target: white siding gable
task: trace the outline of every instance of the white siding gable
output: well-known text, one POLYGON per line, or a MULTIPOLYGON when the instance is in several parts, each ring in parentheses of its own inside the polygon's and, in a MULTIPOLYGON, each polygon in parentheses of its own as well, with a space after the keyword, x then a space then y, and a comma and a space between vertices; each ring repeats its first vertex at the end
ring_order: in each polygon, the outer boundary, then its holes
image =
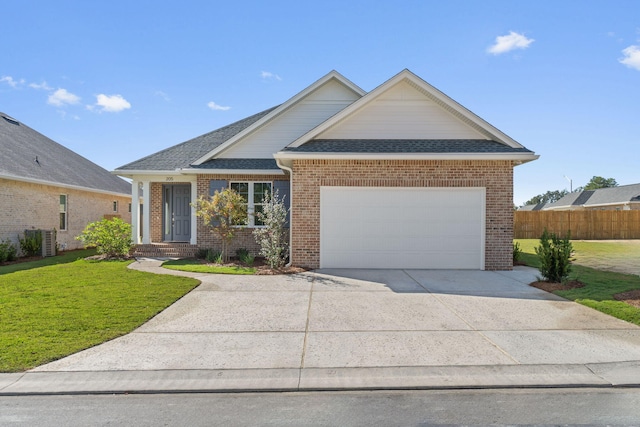
POLYGON ((279 151, 293 141, 361 97, 361 96, 335 79, 331 79, 285 111, 254 132, 233 145, 216 157, 221 158, 273 158, 273 154, 279 151))
POLYGON ((358 110, 315 137, 315 139, 487 139, 487 135, 481 133, 446 110, 423 93, 405 81, 401 81, 387 90, 358 110))

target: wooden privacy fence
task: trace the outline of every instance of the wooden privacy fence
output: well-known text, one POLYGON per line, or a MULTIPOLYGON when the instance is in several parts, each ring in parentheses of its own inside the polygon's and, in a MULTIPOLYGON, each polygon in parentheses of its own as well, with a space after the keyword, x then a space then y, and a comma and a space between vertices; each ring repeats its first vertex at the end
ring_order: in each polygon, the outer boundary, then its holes
POLYGON ((640 239, 640 210, 583 210, 579 211, 514 211, 514 237, 525 239, 539 239, 545 228, 550 232, 563 236, 570 230, 571 239, 584 240, 631 239, 640 239))

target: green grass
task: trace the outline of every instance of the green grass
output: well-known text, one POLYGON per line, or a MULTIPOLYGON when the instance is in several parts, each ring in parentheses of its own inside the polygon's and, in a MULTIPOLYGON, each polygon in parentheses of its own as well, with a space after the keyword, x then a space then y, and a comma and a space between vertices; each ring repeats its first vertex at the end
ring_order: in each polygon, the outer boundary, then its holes
POLYGON ((130 332, 167 307, 198 285, 199 281, 189 278, 145 273, 128 269, 129 261, 88 261, 76 258, 85 254, 77 251, 59 257, 47 258, 39 261, 0 267, 0 372, 19 372, 55 360, 130 332))
MULTIPOLYGON (((615 300, 613 295, 632 290, 640 289, 640 276, 600 270, 582 265, 572 264, 572 271, 568 280, 577 280, 585 284, 585 287, 564 291, 557 291, 553 293, 565 298, 579 303, 615 317, 635 324, 640 326, 640 309, 623 302, 615 300)), ((572 243, 577 257, 589 258, 599 254, 605 256, 604 254, 612 254, 628 256, 627 252, 620 249, 626 247, 625 242, 583 242, 577 241, 572 243)), ((534 250, 538 244, 538 240, 526 239, 517 239, 523 252, 521 261, 533 267, 538 267, 538 260, 534 250)))
POLYGON ((256 268, 252 267, 232 266, 224 266, 208 264, 202 264, 199 260, 191 259, 181 259, 177 260, 166 261, 162 266, 169 269, 183 271, 199 273, 229 274, 240 275, 250 275, 255 274, 256 268))

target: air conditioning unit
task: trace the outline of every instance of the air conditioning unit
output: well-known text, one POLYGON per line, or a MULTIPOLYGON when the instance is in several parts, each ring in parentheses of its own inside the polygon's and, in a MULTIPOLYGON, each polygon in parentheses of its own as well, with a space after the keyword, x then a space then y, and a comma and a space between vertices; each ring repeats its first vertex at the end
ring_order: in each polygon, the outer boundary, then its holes
POLYGON ((41 230, 42 236, 42 257, 49 257, 56 255, 56 230, 41 230))

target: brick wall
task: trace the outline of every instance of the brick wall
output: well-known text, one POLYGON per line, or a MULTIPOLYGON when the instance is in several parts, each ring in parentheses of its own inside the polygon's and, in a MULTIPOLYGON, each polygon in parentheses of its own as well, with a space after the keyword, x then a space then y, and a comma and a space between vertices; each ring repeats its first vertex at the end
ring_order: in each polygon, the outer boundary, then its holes
POLYGON ((129 205, 132 197, 122 197, 45 185, 10 180, 0 179, 0 239, 9 239, 17 244, 18 237, 22 238, 25 229, 57 229, 57 243, 69 250, 82 247, 81 242, 75 240, 75 236, 79 235, 88 223, 100 220, 106 215, 117 215, 126 222, 131 223, 131 215, 129 211, 129 205), (60 230, 59 209, 59 196, 63 194, 67 195, 67 230, 60 230), (118 201, 118 212, 113 212, 113 201, 118 201))
POLYGON ((445 187, 486 187, 486 218, 485 269, 490 270, 512 270, 513 209, 513 165, 511 161, 444 161, 428 160, 420 161, 398 160, 295 160, 293 164, 292 227, 292 261, 294 265, 315 268, 319 268, 320 254, 319 228, 320 224, 320 186, 445 187))

